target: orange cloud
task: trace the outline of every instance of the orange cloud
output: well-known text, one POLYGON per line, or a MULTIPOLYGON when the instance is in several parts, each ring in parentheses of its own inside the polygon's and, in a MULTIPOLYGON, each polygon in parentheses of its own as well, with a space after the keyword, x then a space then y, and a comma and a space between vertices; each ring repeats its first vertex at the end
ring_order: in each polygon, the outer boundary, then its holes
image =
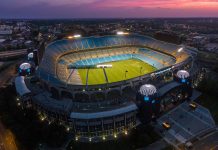
POLYGON ((95 2, 96 7, 114 8, 121 7, 127 7, 135 8, 133 7, 151 8, 158 8, 156 7, 165 8, 169 8, 176 9, 174 8, 187 9, 199 9, 203 8, 210 9, 214 9, 218 8, 218 0, 104 0, 100 1, 99 0, 96 4, 95 2))

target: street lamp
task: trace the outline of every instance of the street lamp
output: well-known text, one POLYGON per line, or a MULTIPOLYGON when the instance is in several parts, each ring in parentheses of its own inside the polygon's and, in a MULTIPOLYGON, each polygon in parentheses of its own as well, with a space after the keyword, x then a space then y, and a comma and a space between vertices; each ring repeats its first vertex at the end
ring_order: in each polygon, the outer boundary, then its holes
POLYGON ((180 48, 176 51, 179 52, 179 53, 183 51, 183 47, 180 48))
POLYGON ((106 137, 104 136, 101 138, 104 140, 106 140, 106 137))

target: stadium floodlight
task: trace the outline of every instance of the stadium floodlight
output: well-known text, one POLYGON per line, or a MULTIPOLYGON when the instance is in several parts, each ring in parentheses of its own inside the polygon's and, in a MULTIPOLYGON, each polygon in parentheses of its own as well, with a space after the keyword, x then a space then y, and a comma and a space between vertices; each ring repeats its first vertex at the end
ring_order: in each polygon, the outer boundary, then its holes
POLYGON ((76 34, 72 37, 76 38, 80 38, 82 36, 80 34, 76 34))
POLYGON ((128 35, 130 33, 127 32, 119 31, 118 30, 117 35, 128 35))
POLYGON ((178 49, 178 52, 184 51, 183 50, 182 46, 181 48, 178 49))
POLYGON ((82 36, 79 34, 76 34, 74 35, 73 36, 71 35, 66 38, 71 39, 76 38, 80 38, 82 36))
POLYGON ((68 36, 68 39, 73 39, 73 36, 68 36))
POLYGON ((104 64, 100 65, 97 65, 97 68, 112 68, 112 65, 110 64, 104 64))

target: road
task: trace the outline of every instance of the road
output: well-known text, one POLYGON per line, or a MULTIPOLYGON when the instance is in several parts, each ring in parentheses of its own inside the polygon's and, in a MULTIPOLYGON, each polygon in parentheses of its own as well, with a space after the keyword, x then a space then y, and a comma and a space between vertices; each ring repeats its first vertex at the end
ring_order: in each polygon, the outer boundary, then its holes
POLYGON ((19 56, 27 54, 27 49, 23 49, 19 50, 7 51, 0 52, 0 59, 3 58, 7 58, 12 57, 19 56))
POLYGON ((205 137, 201 140, 195 143, 194 142, 194 146, 193 150, 218 150, 218 131, 215 132, 210 134, 205 137))
MULTIPOLYGON (((18 150, 17 145, 16 147, 15 139, 13 133, 9 130, 5 128, 1 122, 0 120, 0 150, 18 150)), ((22 62, 20 61, 16 61, 16 62, 12 64, 6 69, 1 72, 0 73, 0 87, 2 88, 6 86, 8 84, 10 84, 12 78, 16 73, 16 64, 20 64, 22 62)))
POLYGON ((16 145, 14 136, 11 131, 8 130, 4 128, 5 127, 1 124, 3 123, 0 123, 0 150, 18 150, 17 146, 16 145))
POLYGON ((137 149, 138 150, 162 150, 168 146, 170 145, 168 144, 162 139, 159 140, 143 148, 137 149))

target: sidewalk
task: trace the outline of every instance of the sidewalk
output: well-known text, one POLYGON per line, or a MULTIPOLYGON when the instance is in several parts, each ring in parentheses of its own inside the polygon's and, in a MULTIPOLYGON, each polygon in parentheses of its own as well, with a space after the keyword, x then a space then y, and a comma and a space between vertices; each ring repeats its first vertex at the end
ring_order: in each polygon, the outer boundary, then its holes
POLYGON ((168 146, 168 144, 162 139, 160 139, 160 140, 153 143, 149 145, 144 148, 136 149, 139 150, 161 150, 168 146))

